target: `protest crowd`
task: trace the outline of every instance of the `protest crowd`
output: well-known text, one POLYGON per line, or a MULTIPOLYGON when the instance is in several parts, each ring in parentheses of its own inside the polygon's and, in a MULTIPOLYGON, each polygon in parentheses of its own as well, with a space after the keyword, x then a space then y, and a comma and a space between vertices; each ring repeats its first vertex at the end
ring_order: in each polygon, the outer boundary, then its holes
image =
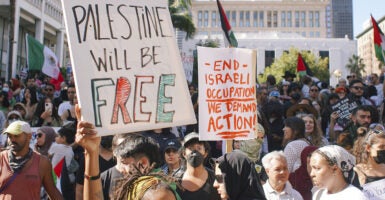
MULTIPOLYGON (((258 127, 255 133, 255 139, 247 140, 231 140, 232 150, 225 152, 225 141, 199 141, 199 124, 195 124, 140 132, 98 137, 94 123, 76 120, 81 114, 81 108, 76 107, 77 97, 73 79, 63 82, 58 90, 44 78, 30 76, 23 82, 17 79, 2 83, 0 121, 2 132, 0 139, 0 199, 187 199, 228 199, 232 200, 251 199, 340 199, 344 198, 357 199, 385 199, 385 177, 385 129, 383 125, 383 89, 384 73, 378 74, 373 73, 364 78, 352 73, 346 79, 341 78, 336 86, 331 86, 312 77, 304 76, 297 82, 295 73, 285 72, 282 82, 278 83, 272 75, 266 83, 257 83, 258 127), (348 111, 346 119, 340 116, 348 111)), ((196 116, 198 114, 198 92, 195 85, 190 84, 189 89, 196 116)))

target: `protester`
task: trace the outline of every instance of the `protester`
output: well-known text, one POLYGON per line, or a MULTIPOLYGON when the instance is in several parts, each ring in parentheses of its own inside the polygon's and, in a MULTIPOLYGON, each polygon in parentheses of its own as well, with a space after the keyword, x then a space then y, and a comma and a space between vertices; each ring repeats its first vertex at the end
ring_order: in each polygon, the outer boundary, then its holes
POLYGON ((55 137, 56 139, 57 135, 55 131, 52 127, 43 126, 38 129, 36 135, 36 141, 35 148, 34 150, 38 152, 42 155, 44 155, 48 157, 48 151, 53 143, 55 142, 55 137))
POLYGON ((181 143, 176 139, 170 139, 166 141, 166 146, 164 152, 164 159, 165 157, 164 163, 165 163, 161 168, 162 171, 167 175, 171 175, 171 176, 176 178, 177 179, 181 179, 183 175, 184 171, 184 167, 182 165, 179 151, 181 147, 181 143))
POLYGON ((357 164, 354 169, 357 175, 355 182, 358 183, 357 185, 361 186, 365 195, 369 199, 385 199, 385 134, 384 130, 378 130, 374 129, 369 131, 364 139, 363 151, 361 151, 361 162, 357 164))
POLYGON ((36 110, 38 103, 36 91, 35 87, 26 87, 23 94, 24 95, 23 100, 20 102, 25 106, 26 110, 25 120, 30 123, 32 123, 33 117, 36 111, 36 110))
POLYGON ((324 136, 323 138, 323 134, 320 128, 314 115, 310 114, 302 114, 304 115, 300 115, 300 117, 305 123, 305 137, 309 140, 312 145, 320 147, 323 146, 328 145, 328 141, 324 136))
POLYGON ((292 173, 290 173, 289 180, 292 185, 292 187, 300 193, 304 200, 311 200, 312 198, 312 191, 313 185, 309 174, 311 170, 310 165, 310 158, 311 154, 319 147, 313 146, 307 146, 302 150, 301 155, 301 166, 292 173))
POLYGON ((68 97, 68 101, 65 101, 60 104, 58 108, 58 117, 59 115, 64 124, 65 123, 69 121, 74 121, 76 120, 75 111, 75 104, 77 103, 76 96, 76 90, 74 85, 69 85, 67 88, 66 92, 68 97))
POLYGON ((57 114, 57 109, 52 102, 52 100, 48 97, 44 97, 38 105, 36 109, 34 119, 32 123, 33 126, 49 126, 58 127, 62 125, 61 120, 59 116, 57 114))
POLYGON ((10 124, 6 130, 2 133, 8 135, 9 149, 1 152, 0 155, 0 199, 40 199, 40 187, 43 185, 48 195, 52 199, 59 200, 64 198, 62 196, 55 186, 52 175, 52 166, 48 158, 33 151, 29 146, 32 135, 32 131, 28 123, 21 121, 17 121, 10 124))
POLYGON ((289 173, 286 158, 282 151, 272 151, 264 156, 262 159, 262 163, 266 171, 268 178, 267 182, 263 186, 264 192, 268 200, 285 199, 290 199, 301 200, 303 199, 299 192, 292 188, 291 184, 288 181, 289 177, 289 173))
POLYGON ((182 154, 186 162, 186 170, 180 182, 183 189, 179 189, 177 190, 183 200, 195 200, 200 199, 215 200, 220 199, 219 195, 213 186, 215 179, 215 175, 213 171, 204 167, 204 162, 207 158, 210 152, 210 146, 207 142, 199 141, 199 135, 196 133, 189 133, 184 139, 182 150, 182 154))
POLYGON ((284 138, 283 143, 285 147, 284 149, 284 153, 287 160, 289 172, 291 173, 293 172, 301 166, 301 162, 300 155, 303 149, 311 144, 305 136, 305 124, 303 120, 297 117, 290 117, 285 120, 284 134, 284 138))
POLYGON ((239 151, 233 151, 222 156, 215 160, 215 181, 213 186, 216 188, 221 198, 221 199, 238 200, 261 200, 266 199, 263 190, 262 186, 254 167, 254 163, 250 160, 244 154, 239 151))
POLYGON ((318 200, 339 200, 343 199, 356 200, 363 200, 367 199, 361 191, 355 187, 350 184, 352 180, 354 172, 353 168, 355 164, 355 158, 343 148, 339 146, 335 145, 328 145, 330 146, 325 146, 318 149, 312 154, 310 162, 311 170, 310 176, 311 176, 313 183, 317 188, 313 195, 313 199, 318 200))
MULTIPOLYGON (((160 157, 159 148, 155 141, 151 138, 148 138, 138 134, 133 133, 126 136, 124 140, 113 150, 114 155, 117 159, 117 165, 107 170, 101 174, 101 177, 103 189, 103 195, 105 200, 114 199, 112 195, 117 188, 117 181, 123 178, 130 178, 129 174, 130 170, 134 167, 147 168, 155 164, 160 162, 160 157)), ((86 164, 86 170, 87 168, 87 162, 86 164)), ((87 171, 84 172, 87 173, 87 171)))

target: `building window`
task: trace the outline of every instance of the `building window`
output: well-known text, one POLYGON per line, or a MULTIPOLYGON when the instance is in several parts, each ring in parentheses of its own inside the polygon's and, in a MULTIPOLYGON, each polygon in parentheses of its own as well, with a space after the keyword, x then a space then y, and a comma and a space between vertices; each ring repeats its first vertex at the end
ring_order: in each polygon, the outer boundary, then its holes
POLYGON ((313 38, 314 36, 314 32, 312 30, 309 34, 309 37, 313 38))
POLYGON ((236 11, 232 11, 231 25, 232 27, 236 27, 236 11))
POLYGON ((300 25, 299 12, 300 11, 295 11, 295 27, 299 27, 300 25))
POLYGON ((217 12, 216 11, 212 11, 211 20, 211 27, 217 27, 217 12))
POLYGON ((320 32, 317 31, 315 34, 315 37, 319 38, 320 36, 320 32))
POLYGON ((273 27, 278 27, 278 11, 273 11, 273 27))
POLYGON ((286 13, 287 12, 283 11, 281 13, 281 27, 286 27, 286 13))
POLYGON ((293 12, 289 11, 287 13, 287 27, 292 27, 292 13, 293 12))
POLYGON ((306 11, 302 11, 301 14, 301 27, 306 27, 306 11))
POLYGON ((253 25, 254 27, 258 27, 258 11, 254 11, 253 14, 253 25))
POLYGON ((309 27, 314 27, 314 22, 313 11, 309 11, 309 27))
POLYGON ((267 67, 271 66, 274 61, 275 56, 275 52, 273 51, 265 51, 265 67, 267 67))
POLYGON ((264 11, 260 11, 259 14, 259 25, 260 27, 264 27, 264 11))
POLYGON ((272 27, 272 12, 271 11, 267 11, 267 27, 272 27))
POLYGON ((250 11, 246 11, 245 14, 245 25, 246 27, 250 27, 250 11))
POLYGON ((202 26, 203 20, 202 22, 203 18, 202 15, 202 11, 198 11, 198 27, 202 27, 202 26))
POLYGON ((320 18, 319 11, 315 11, 314 15, 315 21, 315 27, 320 27, 320 18))
POLYGON ((204 11, 204 27, 208 27, 208 20, 209 16, 208 11, 204 11))
POLYGON ((306 37, 306 32, 302 32, 301 35, 304 37, 306 37))
POLYGON ((243 27, 244 25, 244 11, 240 11, 239 14, 239 27, 243 27))

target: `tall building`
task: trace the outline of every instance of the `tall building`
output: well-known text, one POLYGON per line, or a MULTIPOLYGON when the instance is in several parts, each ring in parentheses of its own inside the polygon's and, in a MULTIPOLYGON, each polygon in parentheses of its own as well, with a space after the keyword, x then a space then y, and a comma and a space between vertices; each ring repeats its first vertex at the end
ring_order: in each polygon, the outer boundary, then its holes
MULTIPOLYGON (((331 33, 330 37, 335 38, 343 38, 347 36, 348 38, 353 39, 353 7, 352 0, 331 0, 331 17, 332 15, 331 22, 331 33)), ((328 22, 329 24, 329 20, 327 20, 328 22)))
POLYGON ((15 76, 22 68, 26 67, 26 33, 33 36, 42 43, 53 50, 57 56, 62 66, 69 62, 69 57, 68 48, 65 42, 65 28, 62 9, 60 0, 18 0, 14 1, 0 1, 0 60, 1 78, 8 79, 15 76))
MULTIPOLYGON (((307 38, 344 38, 346 34, 351 40, 353 33, 352 0, 304 0, 300 1, 292 0, 220 0, 223 6, 233 30, 237 33, 279 32, 286 33, 296 33, 307 38)), ((220 19, 217 6, 216 1, 212 0, 192 0, 192 12, 193 20, 196 25, 198 33, 207 35, 216 34, 221 31, 220 26, 220 19)))
MULTIPOLYGON (((381 67, 383 67, 376 57, 375 53, 373 37, 373 28, 370 20, 369 18, 367 22, 365 25, 365 29, 360 33, 356 36, 357 40, 358 56, 363 59, 363 63, 365 64, 365 70, 367 74, 380 72, 381 67)), ((380 29, 384 32, 385 32, 385 16, 382 17, 378 19, 376 19, 380 29)))

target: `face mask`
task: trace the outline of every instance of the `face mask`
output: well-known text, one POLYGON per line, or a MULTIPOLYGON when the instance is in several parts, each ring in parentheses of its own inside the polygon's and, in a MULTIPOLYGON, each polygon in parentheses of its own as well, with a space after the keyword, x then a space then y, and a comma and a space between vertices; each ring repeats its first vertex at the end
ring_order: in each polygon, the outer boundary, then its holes
POLYGON ((187 161, 189 165, 195 168, 196 168, 202 164, 204 160, 204 159, 203 155, 199 152, 195 150, 191 152, 187 157, 187 161))
POLYGON ((3 92, 8 92, 9 90, 9 88, 3 88, 3 90, 2 88, 3 92))
POLYGON ((374 157, 373 158, 377 164, 379 164, 384 163, 385 165, 385 150, 379 150, 377 151, 377 155, 378 156, 374 157))

